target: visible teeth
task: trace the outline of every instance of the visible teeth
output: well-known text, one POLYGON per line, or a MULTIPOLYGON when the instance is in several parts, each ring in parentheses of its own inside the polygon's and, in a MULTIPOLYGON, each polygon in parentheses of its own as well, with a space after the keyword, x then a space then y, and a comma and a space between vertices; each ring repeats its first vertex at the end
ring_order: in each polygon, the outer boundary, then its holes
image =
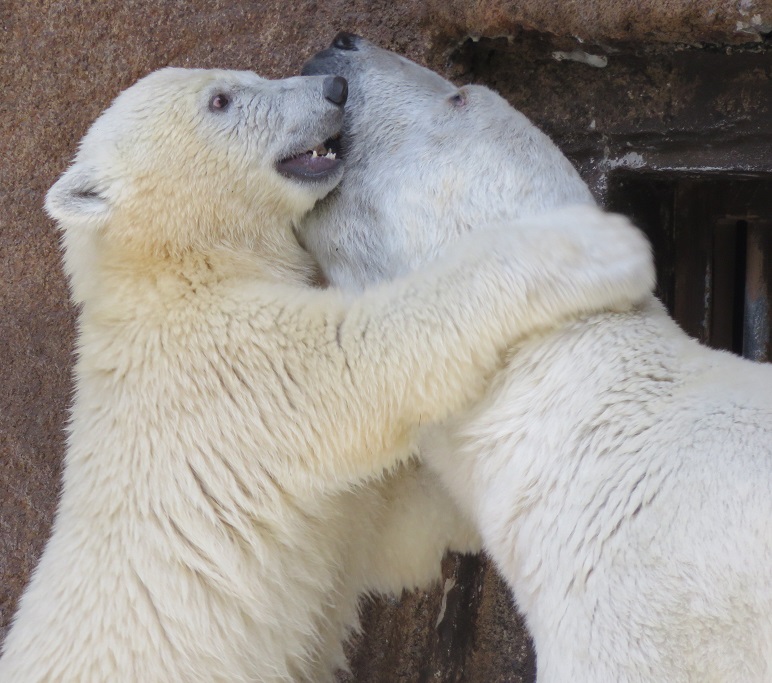
POLYGON ((326 158, 331 160, 336 159, 336 153, 331 150, 320 144, 316 147, 308 152, 312 158, 326 158))

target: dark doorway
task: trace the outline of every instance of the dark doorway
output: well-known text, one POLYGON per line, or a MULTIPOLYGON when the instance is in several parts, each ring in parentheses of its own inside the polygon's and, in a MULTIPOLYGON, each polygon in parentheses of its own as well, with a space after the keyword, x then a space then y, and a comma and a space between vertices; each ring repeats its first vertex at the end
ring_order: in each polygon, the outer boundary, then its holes
POLYGON ((657 264, 658 294, 676 319, 689 334, 716 348, 725 349, 755 360, 772 361, 772 327, 770 319, 772 311, 772 177, 669 175, 662 173, 619 173, 609 176, 608 208, 630 215, 652 240, 657 264))

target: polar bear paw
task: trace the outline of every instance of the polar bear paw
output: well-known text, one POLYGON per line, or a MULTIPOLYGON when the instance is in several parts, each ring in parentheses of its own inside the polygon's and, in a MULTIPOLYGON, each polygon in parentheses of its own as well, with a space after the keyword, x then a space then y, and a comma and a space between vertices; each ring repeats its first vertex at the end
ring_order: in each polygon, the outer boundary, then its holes
POLYGON ((606 212, 595 206, 582 204, 550 212, 528 221, 531 240, 536 240, 544 254, 548 268, 564 267, 561 273, 565 280, 563 284, 579 296, 578 305, 587 310, 626 310, 651 294, 655 283, 655 272, 650 244, 642 232, 624 216, 606 212))

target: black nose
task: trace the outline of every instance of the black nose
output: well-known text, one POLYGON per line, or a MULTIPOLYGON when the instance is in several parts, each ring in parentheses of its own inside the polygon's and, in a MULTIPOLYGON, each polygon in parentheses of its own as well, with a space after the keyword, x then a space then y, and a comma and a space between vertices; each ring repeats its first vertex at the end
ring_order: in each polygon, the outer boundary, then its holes
POLYGON ((348 90, 348 85, 345 78, 338 76, 333 76, 325 78, 323 85, 323 93, 325 98, 332 103, 339 106, 343 106, 347 100, 348 90))
POLYGON ((334 38, 332 42, 332 46, 338 49, 345 50, 357 50, 357 43, 360 37, 354 34, 343 31, 340 31, 334 38))

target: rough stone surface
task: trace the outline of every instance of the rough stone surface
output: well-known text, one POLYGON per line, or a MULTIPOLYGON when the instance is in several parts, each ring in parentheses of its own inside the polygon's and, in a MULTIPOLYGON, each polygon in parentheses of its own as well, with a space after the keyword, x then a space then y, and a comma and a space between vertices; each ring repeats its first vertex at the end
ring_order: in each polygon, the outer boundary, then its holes
POLYGON ((363 609, 363 634, 353 641, 349 649, 353 674, 340 676, 340 683, 357 683, 361 681, 394 681, 417 683, 436 681, 451 683, 534 683, 536 668, 535 656, 521 617, 514 609, 508 589, 488 562, 483 557, 449 555, 443 564, 443 582, 432 591, 406 593, 401 600, 373 599, 363 609))
MULTIPOLYGON (((477 80, 495 87, 553 135, 580 167, 602 199, 614 174, 711 168, 739 173, 769 173, 772 60, 763 36, 772 28, 771 0, 567 0, 562 2, 427 0, 335 0, 289 4, 276 0, 151 1, 4 0, 0 5, 0 379, 0 640, 49 533, 56 503, 71 382, 75 316, 59 264, 56 230, 41 208, 44 194, 64 168, 89 124, 119 91, 151 70, 167 65, 253 69, 272 78, 295 72, 309 55, 326 45, 337 29, 350 29, 461 81, 477 80), (578 52, 606 59, 603 69, 554 56, 578 52), (687 49, 666 42, 694 44, 706 42, 751 43, 751 47, 687 49), (464 42, 467 35, 484 39, 464 42)), ((521 623, 501 582, 483 559, 448 557, 444 567, 445 583, 429 594, 407 594, 402 601, 373 600, 364 610, 364 632, 351 648, 352 674, 345 681, 462 681, 494 683, 533 682, 536 662, 521 623)))
POLYGON ((429 0, 430 15, 433 26, 448 38, 516 36, 524 29, 534 30, 558 37, 567 36, 593 43, 611 41, 652 41, 668 43, 716 43, 737 44, 763 41, 772 29, 772 2, 765 0, 551 0, 429 0))

